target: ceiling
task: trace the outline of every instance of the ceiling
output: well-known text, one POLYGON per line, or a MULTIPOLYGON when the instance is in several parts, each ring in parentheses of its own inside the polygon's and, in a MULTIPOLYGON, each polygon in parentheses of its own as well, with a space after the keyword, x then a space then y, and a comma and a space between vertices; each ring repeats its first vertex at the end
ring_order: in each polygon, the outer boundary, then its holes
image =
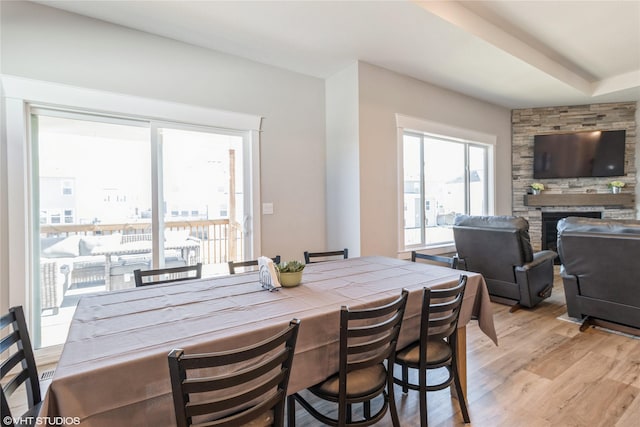
POLYGON ((421 2, 406 0, 384 1, 60 1, 39 3, 176 40, 321 78, 329 77, 357 59, 509 108, 517 108, 640 100, 640 1, 475 1, 421 2))

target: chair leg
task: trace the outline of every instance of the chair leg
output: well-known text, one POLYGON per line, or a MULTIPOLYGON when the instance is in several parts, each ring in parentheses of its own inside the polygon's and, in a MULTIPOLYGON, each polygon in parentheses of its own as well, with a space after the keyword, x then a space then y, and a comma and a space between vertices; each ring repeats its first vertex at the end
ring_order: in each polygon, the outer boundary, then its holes
POLYGON ((352 422, 352 405, 350 404, 346 404, 346 416, 345 414, 346 423, 349 424, 352 422))
POLYGON ((402 380, 403 384, 402 385, 402 389, 403 393, 408 393, 408 385, 407 387, 408 381, 408 366, 406 365, 402 365, 402 380))
POLYGON ((388 380, 387 387, 388 391, 387 396, 389 406, 389 410, 391 415, 393 427, 401 427, 400 425, 398 413, 396 405, 394 390, 393 377, 391 376, 389 382, 388 380))
POLYGON ((418 369, 419 381, 419 401, 420 419, 420 423, 421 427, 428 427, 427 397, 426 376, 426 369, 424 370, 418 369))
POLYGON ((460 379, 456 365, 456 361, 454 359, 452 362, 452 368, 454 376, 454 382, 458 399, 460 406, 464 422, 466 423, 470 423, 470 419, 467 408, 465 395, 464 395, 461 384, 460 379))
POLYGON ((509 313, 513 313, 518 310, 522 308, 523 307, 519 304, 515 304, 510 308, 509 313))
POLYGON ((287 423, 288 427, 295 427, 296 422, 295 417, 296 419, 295 408, 295 399, 293 395, 291 395, 287 397, 287 413, 288 421, 287 423))

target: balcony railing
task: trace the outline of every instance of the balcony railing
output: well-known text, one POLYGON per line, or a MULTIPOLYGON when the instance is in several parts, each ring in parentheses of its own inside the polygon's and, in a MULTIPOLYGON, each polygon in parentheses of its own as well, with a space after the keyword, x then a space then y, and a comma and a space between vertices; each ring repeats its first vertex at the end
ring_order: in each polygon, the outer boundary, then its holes
MULTIPOLYGON (((204 264, 214 264, 225 263, 230 260, 238 260, 243 259, 243 249, 244 233, 239 223, 225 219, 215 219, 211 220, 201 220, 169 221, 165 222, 165 230, 174 231, 188 230, 189 236, 200 240, 200 261, 204 264)), ((49 224, 40 226, 41 237, 67 237, 73 235, 107 235, 118 233, 124 235, 147 234, 151 233, 151 224, 147 222, 137 222, 133 223, 103 224, 49 224)))

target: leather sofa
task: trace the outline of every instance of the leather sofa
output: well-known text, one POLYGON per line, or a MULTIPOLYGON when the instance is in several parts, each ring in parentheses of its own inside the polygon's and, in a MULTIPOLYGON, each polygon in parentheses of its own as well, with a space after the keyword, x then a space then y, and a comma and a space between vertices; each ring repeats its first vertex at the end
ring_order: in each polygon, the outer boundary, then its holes
POLYGON ((479 216, 457 215, 454 221, 453 229, 458 261, 458 268, 480 273, 484 276, 491 299, 496 302, 527 307, 533 307, 551 295, 553 284, 553 262, 557 255, 554 251, 545 250, 534 253, 530 242, 528 221, 522 217, 506 216, 479 216))
POLYGON ((569 217, 558 221, 558 249, 562 265, 561 272, 565 293, 568 316, 580 319, 590 317, 640 329, 640 220, 630 220, 590 219, 585 218, 569 217))

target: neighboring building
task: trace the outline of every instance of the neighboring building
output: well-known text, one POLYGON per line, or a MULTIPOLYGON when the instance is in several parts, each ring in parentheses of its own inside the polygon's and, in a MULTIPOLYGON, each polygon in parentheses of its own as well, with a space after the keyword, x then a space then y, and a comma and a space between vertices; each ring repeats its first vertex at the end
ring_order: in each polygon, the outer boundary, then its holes
POLYGON ((76 185, 75 177, 41 177, 40 182, 40 224, 70 224, 76 222, 77 208, 76 185))

